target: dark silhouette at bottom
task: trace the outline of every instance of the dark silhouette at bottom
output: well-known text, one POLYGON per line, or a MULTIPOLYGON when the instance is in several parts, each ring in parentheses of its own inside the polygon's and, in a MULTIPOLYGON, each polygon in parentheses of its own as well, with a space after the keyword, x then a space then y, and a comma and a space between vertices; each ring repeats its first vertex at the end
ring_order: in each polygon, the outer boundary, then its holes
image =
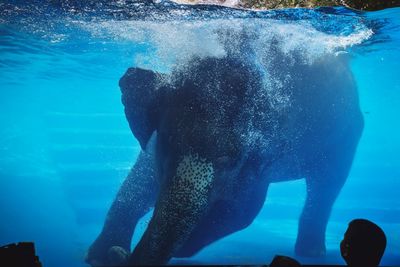
POLYGON ((285 256, 278 255, 276 256, 275 256, 269 266, 270 267, 300 267, 301 265, 298 261, 292 258, 285 256))
POLYGON ((381 228, 373 222, 363 219, 356 219, 350 222, 347 230, 344 235, 344 239, 342 240, 340 245, 341 255, 349 267, 374 267, 378 266, 384 253, 386 246, 386 238, 385 234, 381 228))
POLYGON ((10 244, 0 247, 0 266, 15 267, 42 267, 40 260, 39 262, 39 257, 35 255, 35 248, 33 242, 21 242, 17 243, 10 244))

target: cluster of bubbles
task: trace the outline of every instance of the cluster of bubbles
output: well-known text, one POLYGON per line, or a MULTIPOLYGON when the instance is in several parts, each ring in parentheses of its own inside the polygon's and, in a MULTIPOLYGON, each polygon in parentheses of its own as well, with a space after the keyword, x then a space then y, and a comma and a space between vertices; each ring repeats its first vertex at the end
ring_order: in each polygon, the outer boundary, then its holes
POLYGON ((274 69, 283 69, 276 65, 310 64, 327 56, 347 53, 349 49, 370 39, 374 33, 364 22, 362 17, 345 9, 314 10, 300 9, 275 10, 261 12, 233 9, 225 7, 200 5, 181 5, 168 1, 133 1, 62 1, 56 5, 50 0, 46 4, 30 6, 23 1, 12 4, 2 3, 0 7, 4 10, 2 20, 12 23, 13 19, 18 19, 18 24, 23 28, 62 46, 66 45, 69 53, 72 48, 93 51, 89 43, 102 44, 116 44, 117 49, 123 44, 134 53, 126 67, 134 66, 169 74, 175 69, 185 69, 193 58, 202 58, 245 57, 254 62, 267 72, 265 83, 266 88, 274 88, 274 105, 278 107, 288 103, 288 95, 282 93, 292 73, 274 75, 274 69))
POLYGON ((131 42, 135 45, 146 47, 141 51, 135 54, 135 65, 146 68, 162 70, 167 69, 176 64, 183 64, 194 57, 224 57, 231 51, 246 54, 251 47, 258 57, 265 57, 266 53, 273 53, 276 48, 279 52, 289 56, 294 53, 303 55, 301 59, 310 63, 326 54, 346 52, 347 49, 368 39, 373 35, 373 31, 361 24, 351 34, 331 34, 320 31, 307 21, 285 21, 270 19, 216 19, 207 21, 116 21, 110 20, 99 22, 85 22, 75 21, 83 29, 91 33, 94 37, 101 38, 107 37, 116 40, 131 42))
POLYGON ((288 54, 294 51, 302 51, 307 61, 327 53, 337 52, 362 43, 370 38, 374 34, 361 15, 342 8, 320 9, 291 9, 263 11, 242 10, 212 5, 181 5, 167 0, 157 1, 132 0, 128 1, 70 1, 45 1, 41 3, 18 1, 5 2, 0 4, 2 11, 1 22, 17 23, 19 27, 40 34, 54 42, 76 39, 80 36, 88 37, 95 41, 119 42, 124 41, 130 42, 134 45, 144 46, 143 55, 138 55, 137 64, 147 63, 155 68, 154 60, 168 65, 184 61, 193 56, 208 57, 220 57, 226 55, 226 50, 237 50, 235 38, 242 38, 247 34, 247 41, 259 46, 258 52, 267 51, 273 42, 279 42, 279 49, 288 54))
POLYGON ((146 21, 140 20, 118 21, 108 20, 100 22, 78 22, 80 27, 97 38, 107 37, 124 42, 128 42, 139 47, 134 55, 133 65, 139 67, 165 73, 170 73, 175 69, 189 69, 187 65, 194 58, 200 59, 210 57, 214 58, 233 57, 246 58, 258 64, 266 73, 264 82, 272 106, 283 109, 289 102, 289 96, 284 89, 288 84, 292 74, 280 71, 279 75, 274 75, 274 70, 282 70, 282 67, 277 65, 311 64, 327 56, 337 55, 347 53, 348 49, 369 39, 373 34, 372 30, 361 24, 353 26, 353 32, 337 33, 325 32, 319 29, 308 20, 287 20, 256 18, 248 18, 201 20, 146 21))

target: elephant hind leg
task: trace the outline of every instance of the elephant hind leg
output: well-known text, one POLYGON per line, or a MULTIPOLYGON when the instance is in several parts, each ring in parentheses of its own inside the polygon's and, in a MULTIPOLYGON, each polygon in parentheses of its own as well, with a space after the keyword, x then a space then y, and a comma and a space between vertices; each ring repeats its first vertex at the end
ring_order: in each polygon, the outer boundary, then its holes
POLYGON ((326 253, 325 240, 325 233, 330 214, 334 203, 342 188, 349 174, 358 142, 360 138, 363 127, 363 122, 360 118, 359 124, 355 124, 347 133, 337 140, 337 144, 333 146, 329 149, 320 153, 318 158, 310 165, 308 171, 309 175, 306 177, 307 191, 307 196, 304 208, 299 221, 298 235, 295 248, 297 254, 301 256, 322 256, 326 253))

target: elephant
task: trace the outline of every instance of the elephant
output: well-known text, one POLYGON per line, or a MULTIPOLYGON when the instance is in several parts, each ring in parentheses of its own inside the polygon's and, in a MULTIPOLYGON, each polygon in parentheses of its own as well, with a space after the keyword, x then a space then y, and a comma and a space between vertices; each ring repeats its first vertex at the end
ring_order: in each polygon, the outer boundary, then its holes
POLYGON ((162 73, 137 67, 128 69, 119 82, 126 116, 131 130, 142 148, 137 160, 120 189, 108 213, 103 229, 88 251, 86 261, 93 265, 109 264, 146 265, 166 264, 173 257, 190 257, 213 242, 247 227, 251 224, 263 206, 270 183, 296 179, 305 179, 307 190, 306 200, 299 221, 295 252, 303 256, 321 256, 326 252, 325 233, 332 207, 348 176, 364 125, 356 83, 349 66, 347 55, 329 54, 307 63, 294 56, 291 64, 284 55, 262 59, 246 54, 232 53, 218 57, 195 57, 168 73, 162 73), (138 220, 154 207, 154 212, 148 226, 136 247, 130 252, 131 239, 138 220))

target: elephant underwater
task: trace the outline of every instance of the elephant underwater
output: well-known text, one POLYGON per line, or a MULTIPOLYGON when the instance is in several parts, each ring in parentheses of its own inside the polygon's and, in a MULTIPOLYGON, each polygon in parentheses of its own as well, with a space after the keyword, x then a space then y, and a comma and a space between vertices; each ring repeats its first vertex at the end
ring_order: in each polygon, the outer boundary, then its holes
POLYGON ((364 124, 359 104, 357 87, 349 66, 349 59, 343 54, 327 54, 310 62, 303 61, 299 55, 289 55, 276 51, 275 57, 259 58, 248 49, 244 53, 242 49, 228 51, 226 55, 218 57, 193 57, 167 74, 137 67, 128 69, 119 82, 126 117, 132 132, 142 148, 137 160, 121 187, 109 211, 102 231, 89 249, 86 261, 94 266, 117 264, 137 265, 166 264, 173 257, 190 257, 211 243, 245 228, 251 224, 263 206, 266 199, 269 183, 305 178, 307 189, 306 201, 300 217, 295 252, 302 256, 320 256, 325 254, 325 232, 332 207, 348 176, 364 124), (154 213, 144 234, 131 254, 130 246, 136 223, 154 206, 154 213))

